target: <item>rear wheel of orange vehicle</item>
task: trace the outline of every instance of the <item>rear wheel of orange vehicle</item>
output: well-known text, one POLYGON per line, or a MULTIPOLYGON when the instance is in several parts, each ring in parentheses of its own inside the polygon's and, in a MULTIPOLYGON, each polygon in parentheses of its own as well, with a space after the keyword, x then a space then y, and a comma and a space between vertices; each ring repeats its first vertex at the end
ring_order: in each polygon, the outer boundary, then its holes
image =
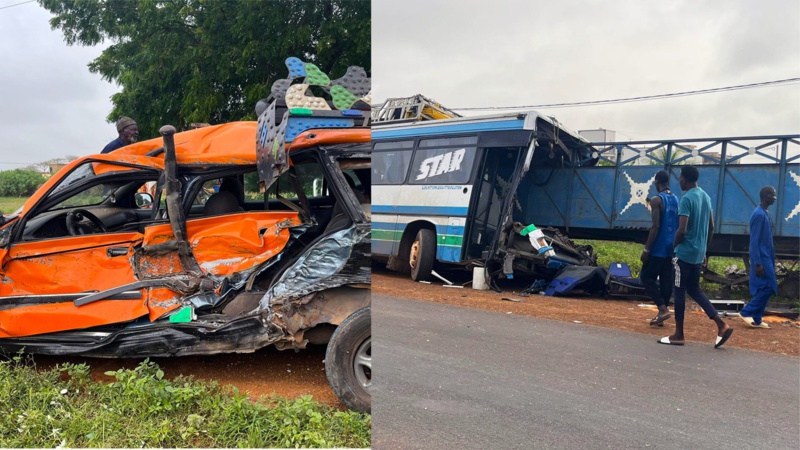
POLYGON ((365 307, 352 314, 339 325, 333 334, 327 346, 325 364, 327 378, 335 394, 350 409, 360 412, 371 412, 371 397, 370 393, 372 372, 371 363, 371 307, 365 307))
POLYGON ((409 257, 409 263, 411 270, 411 278, 415 281, 426 281, 432 273, 436 250, 435 232, 429 229, 421 229, 418 232, 414 241, 411 246, 409 257))

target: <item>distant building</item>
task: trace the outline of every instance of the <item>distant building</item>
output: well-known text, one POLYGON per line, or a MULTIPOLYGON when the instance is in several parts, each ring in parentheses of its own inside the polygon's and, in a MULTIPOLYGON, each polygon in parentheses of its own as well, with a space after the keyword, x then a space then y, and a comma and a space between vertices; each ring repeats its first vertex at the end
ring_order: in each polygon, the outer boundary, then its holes
POLYGON ((64 163, 49 163, 48 166, 49 170, 49 174, 47 176, 48 178, 56 173, 64 167, 67 165, 64 163))
POLYGON ((616 134, 614 130, 608 130, 600 128, 601 129, 583 130, 579 130, 578 133, 583 137, 590 142, 596 143, 609 142, 615 142, 615 134, 616 134))
MULTIPOLYGON (((721 153, 717 152, 705 152, 702 154, 715 160, 714 161, 703 158, 702 163, 704 165, 709 165, 720 164, 721 157, 721 153)), ((738 159, 736 160, 727 162, 726 164, 740 164, 742 161, 742 159, 738 159)), ((730 154, 729 157, 730 159, 730 154)))

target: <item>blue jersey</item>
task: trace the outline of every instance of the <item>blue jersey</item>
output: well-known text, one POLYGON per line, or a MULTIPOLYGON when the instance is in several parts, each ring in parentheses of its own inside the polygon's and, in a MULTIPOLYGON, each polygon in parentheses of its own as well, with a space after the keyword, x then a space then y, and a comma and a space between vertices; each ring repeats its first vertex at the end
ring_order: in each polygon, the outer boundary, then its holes
POLYGON ((708 238, 708 231, 712 211, 710 198, 700 187, 695 187, 686 192, 680 200, 678 211, 678 215, 688 217, 688 222, 684 241, 675 248, 675 252, 677 257, 687 263, 692 264, 701 264, 705 257, 708 238))
POLYGON ((673 193, 660 192, 658 196, 662 199, 663 209, 660 215, 659 231, 650 251, 650 255, 663 258, 667 257, 671 258, 673 254, 673 243, 678 224, 678 199, 673 193))

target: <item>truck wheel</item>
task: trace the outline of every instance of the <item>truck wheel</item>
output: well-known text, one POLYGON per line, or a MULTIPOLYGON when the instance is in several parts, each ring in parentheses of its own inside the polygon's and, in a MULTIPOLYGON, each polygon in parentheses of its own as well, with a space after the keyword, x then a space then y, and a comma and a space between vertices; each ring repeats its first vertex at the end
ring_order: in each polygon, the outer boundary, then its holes
POLYGON ((430 276, 433 269, 433 264, 435 259, 436 247, 435 233, 429 229, 421 229, 417 234, 415 240, 410 247, 409 263, 411 270, 411 278, 415 281, 426 281, 430 276))
POLYGON ((365 307, 353 313, 339 325, 333 334, 327 346, 325 364, 326 375, 334 393, 349 409, 360 412, 371 412, 371 396, 369 392, 371 385, 371 307, 365 307))

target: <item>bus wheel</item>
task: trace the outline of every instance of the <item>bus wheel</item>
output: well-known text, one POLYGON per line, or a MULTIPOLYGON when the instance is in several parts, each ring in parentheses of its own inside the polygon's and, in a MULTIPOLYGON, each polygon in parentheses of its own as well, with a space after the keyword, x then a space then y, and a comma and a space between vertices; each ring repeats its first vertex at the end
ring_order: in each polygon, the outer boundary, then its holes
POLYGON ((430 277, 433 267, 435 257, 436 245, 434 232, 429 229, 421 229, 417 234, 415 240, 411 246, 409 258, 409 263, 411 270, 411 278, 415 281, 425 281, 430 277))

